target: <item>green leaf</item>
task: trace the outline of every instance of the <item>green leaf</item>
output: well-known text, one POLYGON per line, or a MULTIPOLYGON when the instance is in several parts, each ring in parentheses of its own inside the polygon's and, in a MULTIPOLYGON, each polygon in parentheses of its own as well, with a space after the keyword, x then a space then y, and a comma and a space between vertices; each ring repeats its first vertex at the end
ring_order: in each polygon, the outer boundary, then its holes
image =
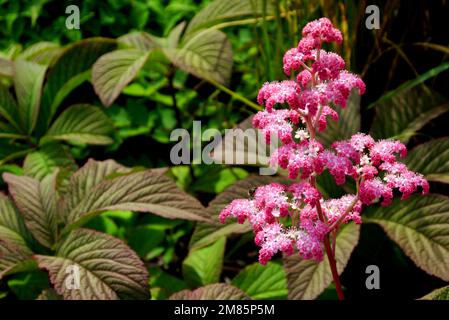
POLYGON ((82 83, 90 78, 90 68, 98 58, 107 52, 115 49, 117 44, 115 40, 104 38, 91 38, 80 41, 73 44, 64 49, 64 50, 55 62, 48 75, 48 79, 44 88, 42 111, 40 117, 39 122, 42 126, 44 130, 52 120, 59 106, 68 94, 82 83))
POLYGON ((35 238, 43 245, 49 248, 55 243, 57 230, 57 226, 56 205, 57 201, 56 190, 56 181, 57 171, 53 175, 49 175, 40 182, 31 178, 24 176, 18 176, 7 173, 3 174, 3 179, 8 183, 9 191, 24 219, 26 225, 35 238))
POLYGON ((214 243, 206 247, 190 251, 189 254, 183 262, 182 269, 184 278, 191 287, 198 287, 200 286, 219 282, 222 269, 223 259, 226 241, 226 237, 221 237, 214 243))
POLYGON ((118 299, 148 299, 149 292, 147 287, 148 275, 146 268, 135 253, 121 241, 109 235, 86 229, 80 229, 71 233, 57 248, 55 256, 47 256, 39 255, 35 256, 40 268, 48 270, 52 284, 57 293, 70 300, 92 300, 103 299, 107 300, 118 299), (73 290, 67 287, 66 282, 70 282, 69 276, 73 276, 68 267, 79 267, 80 286, 78 290, 73 290))
POLYGON ((22 129, 19 124, 20 122, 20 118, 16 101, 14 99, 7 88, 0 84, 0 115, 3 117, 12 125, 18 130, 22 129))
POLYGON ((352 135, 360 131, 361 125, 360 102, 360 97, 357 93, 353 92, 350 97, 347 104, 347 108, 336 108, 339 115, 339 121, 334 121, 328 117, 328 124, 326 129, 318 135, 321 142, 326 146, 330 146, 332 142, 336 141, 341 140, 349 139, 352 135))
MULTIPOLYGON (((284 265, 287 277, 288 292, 288 299, 300 299, 309 300, 314 299, 320 295, 332 282, 332 274, 326 255, 321 262, 301 259, 298 254, 284 258, 284 265)), ((337 237, 335 252, 338 273, 341 274, 349 261, 350 256, 358 241, 360 230, 360 226, 353 223, 343 225, 337 237)))
POLYGON ((435 92, 429 93, 425 92, 423 88, 416 88, 412 90, 403 91, 388 100, 376 105, 376 113, 373 124, 371 128, 371 133, 375 139, 386 138, 393 138, 398 139, 405 143, 420 129, 428 122, 449 110, 449 103, 443 98, 435 92))
POLYGON ((430 194, 426 196, 416 195, 405 201, 397 199, 389 207, 368 207, 364 214, 364 221, 378 224, 382 227, 390 238, 397 243, 416 265, 428 273, 449 282, 449 198, 444 196, 434 194, 430 194))
POLYGON ((172 300, 249 300, 249 297, 242 291, 234 286, 222 283, 217 284, 213 284, 202 287, 192 291, 188 290, 183 290, 172 295, 169 299, 172 300))
POLYGON ((36 299, 40 293, 44 288, 48 288, 49 284, 48 277, 45 272, 38 270, 33 272, 27 273, 23 273, 19 275, 12 279, 8 280, 8 285, 17 297, 22 300, 29 300, 36 299))
POLYGON ((176 48, 178 45, 180 41, 181 36, 186 24, 185 21, 184 21, 180 23, 175 27, 171 30, 167 38, 167 46, 174 48, 176 48))
POLYGON ((449 300, 449 286, 448 286, 435 290, 421 298, 420 300, 449 300))
POLYGON ((11 242, 5 241, 0 238, 0 279, 7 275, 25 271, 29 271, 35 269, 36 265, 35 261, 32 260, 33 253, 26 247, 22 245, 18 245, 11 242))
POLYGON ((207 171, 199 177, 199 179, 191 186, 192 190, 197 191, 202 191, 202 192, 218 194, 231 185, 240 180, 248 176, 248 172, 246 170, 237 167, 233 168, 217 168, 213 168, 207 171))
MULTIPOLYGON (((100 161, 96 161, 89 159, 86 164, 71 177, 69 184, 67 188, 68 191, 65 195, 63 203, 65 213, 69 213, 71 211, 78 205, 80 201, 90 193, 92 189, 102 182, 107 179, 107 177, 115 173, 124 173, 130 170, 119 164, 113 160, 100 161)), ((66 219, 66 216, 62 217, 66 219)))
POLYGON ((28 247, 26 243, 31 241, 31 236, 26 228, 23 220, 11 202, 4 194, 0 193, 0 279, 5 275, 17 272, 28 268, 32 253, 28 247))
POLYGON ((93 66, 92 73, 92 79, 95 91, 105 106, 110 106, 119 95, 124 87, 131 82, 143 66, 148 58, 149 52, 135 49, 124 49, 120 50, 109 52, 98 59, 93 66))
POLYGON ((264 13, 264 2, 266 5, 265 11, 267 15, 273 14, 274 9, 270 2, 261 0, 226 0, 228 1, 215 0, 195 15, 189 24, 185 34, 192 34, 199 30, 211 27, 223 22, 246 18, 259 17, 264 13))
POLYGON ((159 245, 166 237, 166 233, 162 230, 156 226, 148 225, 139 226, 131 230, 127 238, 129 246, 139 255, 142 259, 147 260, 147 255, 159 245))
POLYGON ((10 199, 2 193, 0 193, 0 239, 9 243, 11 243, 19 247, 27 248, 27 242, 30 242, 31 237, 28 231, 22 218, 17 211, 10 199))
POLYGON ((151 290, 152 299, 160 300, 164 300, 174 293, 188 288, 187 284, 183 280, 179 279, 164 271, 159 267, 150 267, 149 270, 150 275, 150 279, 149 283, 151 290))
POLYGON ((29 136, 25 135, 22 134, 11 125, 7 123, 0 122, 0 138, 19 139, 27 139, 28 137, 29 136))
POLYGON ((14 84, 18 105, 19 114, 22 128, 29 134, 34 130, 39 115, 42 92, 42 88, 46 71, 46 67, 35 63, 24 60, 16 60, 14 63, 14 84))
POLYGON ((419 145, 410 151, 404 161, 409 169, 423 174, 426 178, 428 180, 446 183, 449 183, 449 138, 441 138, 439 139, 434 139, 428 142, 419 145))
POLYGON ((26 156, 26 155, 31 152, 35 150, 33 149, 35 148, 29 147, 27 145, 15 143, 14 141, 5 139, 0 139, 0 165, 2 165, 8 162, 9 161, 26 156))
POLYGON ((58 167, 60 170, 60 177, 64 178, 77 169, 77 166, 74 160, 61 144, 57 143, 49 143, 44 145, 37 151, 28 154, 25 158, 23 166, 24 174, 25 175, 40 181, 45 177, 53 173, 58 167))
POLYGON ((160 47, 161 45, 159 41, 160 39, 149 34, 145 32, 132 32, 122 36, 117 39, 118 42, 124 44, 128 47, 134 48, 143 51, 148 51, 160 47))
POLYGON ((180 190, 173 181, 166 177, 150 170, 131 174, 104 181, 92 189, 70 212, 66 212, 69 225, 65 231, 69 230, 87 221, 102 212, 112 210, 126 210, 148 212, 172 219, 182 219, 198 221, 209 221, 208 217, 204 214, 204 209, 200 202, 194 198, 180 190))
POLYGON ((246 267, 232 280, 232 284, 244 291, 247 295, 253 299, 286 299, 288 291, 287 288, 286 276, 282 265, 274 262, 268 262, 268 264, 264 266, 259 263, 255 263, 246 267))
POLYGON ((102 110, 95 106, 84 104, 78 104, 70 107, 61 114, 56 120, 43 138, 41 143, 50 140, 62 140, 95 145, 104 145, 113 143, 113 141, 108 135, 112 134, 113 128, 112 123, 102 110))
POLYGON ((224 33, 220 31, 212 29, 206 29, 196 34, 192 37, 179 48, 163 48, 163 50, 172 63, 181 69, 203 79, 217 82, 221 84, 227 84, 230 79, 233 61, 231 44, 224 33))
MULTIPOLYGON (((114 236, 118 236, 119 228, 115 222, 114 221, 114 220, 104 215, 101 215, 94 218, 87 223, 85 227, 89 229, 91 229, 99 231, 114 236)), ((130 245, 129 240, 128 241, 128 245, 130 245)))
POLYGON ((17 59, 27 60, 43 65, 51 65, 54 60, 58 57, 62 50, 58 44, 52 42, 42 41, 34 44, 29 47, 20 53, 16 58, 17 59))
POLYGON ((13 75, 13 65, 12 61, 4 58, 0 57, 0 74, 1 76, 12 77, 13 75))
POLYGON ((397 88, 388 92, 379 99, 368 106, 367 109, 371 109, 377 105, 383 105, 384 103, 388 103, 389 100, 397 96, 403 96, 405 92, 409 91, 414 88, 422 84, 429 79, 436 76, 442 72, 449 69, 449 62, 444 62, 438 66, 428 71, 414 79, 405 82, 397 88))
POLYGON ((219 214, 232 200, 242 198, 248 198, 250 190, 261 185, 264 185, 273 182, 286 182, 286 179, 264 176, 257 176, 255 175, 239 181, 227 189, 210 202, 206 210, 206 214, 212 219, 212 223, 198 223, 192 236, 190 243, 190 248, 193 249, 208 245, 214 242, 221 237, 233 234, 239 234, 247 232, 251 230, 251 226, 247 223, 243 224, 239 224, 231 219, 227 220, 225 224, 221 224, 218 218, 219 214))

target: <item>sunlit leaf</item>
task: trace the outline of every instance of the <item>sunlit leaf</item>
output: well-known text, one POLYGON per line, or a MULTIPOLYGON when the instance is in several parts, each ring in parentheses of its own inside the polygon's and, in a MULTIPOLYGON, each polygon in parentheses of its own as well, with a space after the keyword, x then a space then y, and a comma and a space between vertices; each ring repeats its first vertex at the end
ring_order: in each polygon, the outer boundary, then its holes
POLYGON ((163 48, 163 50, 172 63, 183 70, 203 79, 215 81, 222 84, 229 83, 233 63, 232 54, 232 49, 229 41, 224 33, 220 31, 212 29, 206 29, 193 36, 178 48, 163 48))
POLYGON ((215 0, 195 15, 194 17, 187 27, 186 34, 192 34, 199 30, 211 27, 223 22, 246 18, 259 17, 264 13, 264 3, 266 7, 265 10, 266 15, 273 14, 274 9, 269 1, 257 0, 226 0, 228 1, 215 0))
POLYGON ((43 65, 50 65, 58 56, 62 51, 61 47, 57 44, 52 42, 42 41, 43 42, 38 42, 30 46, 19 54, 15 59, 21 59, 31 61, 43 65))
POLYGON ((64 212, 68 213, 74 209, 78 205, 80 201, 90 193, 92 189, 105 180, 111 175, 115 173, 124 173, 130 170, 119 164, 113 160, 100 161, 96 161, 89 159, 84 166, 75 173, 71 178, 68 187, 67 186, 68 191, 65 195, 63 205, 64 212))
POLYGON ((124 87, 133 80, 148 58, 149 52, 135 49, 123 49, 121 50, 113 51, 106 54, 99 58, 93 66, 92 73, 92 80, 96 92, 105 106, 110 106, 119 95, 124 87))
POLYGON ((83 223, 99 213, 110 210, 126 210, 148 212, 172 219, 182 219, 198 221, 208 221, 209 218, 205 215, 204 209, 198 200, 180 190, 173 181, 166 177, 157 173, 150 171, 145 171, 141 172, 133 173, 127 175, 104 181, 92 189, 71 211, 67 213, 67 218, 69 225, 66 229, 71 229, 78 225, 83 223))
POLYGON ((223 259, 226 241, 226 237, 221 237, 214 243, 209 246, 190 251, 188 255, 183 262, 182 267, 184 279, 192 287, 198 287, 200 286, 219 282, 222 269, 223 259))
POLYGON ((285 272, 282 265, 274 262, 268 262, 268 264, 264 266, 259 263, 255 263, 246 267, 242 270, 239 273, 232 281, 233 285, 241 289, 253 299, 287 299, 287 285, 285 272))
POLYGON ((80 104, 78 105, 74 105, 65 110, 56 120, 47 132, 46 136, 42 139, 43 141, 54 140, 62 140, 95 145, 104 145, 113 143, 113 140, 108 136, 113 132, 113 127, 112 123, 102 110, 95 106, 84 104, 80 104))
POLYGON ((68 94, 82 83, 90 78, 90 69, 96 60, 104 54, 116 48, 116 41, 108 38, 89 38, 75 43, 67 47, 58 57, 50 71, 44 89, 44 93, 42 103, 42 110, 39 122, 45 128, 51 121, 59 106, 68 94))

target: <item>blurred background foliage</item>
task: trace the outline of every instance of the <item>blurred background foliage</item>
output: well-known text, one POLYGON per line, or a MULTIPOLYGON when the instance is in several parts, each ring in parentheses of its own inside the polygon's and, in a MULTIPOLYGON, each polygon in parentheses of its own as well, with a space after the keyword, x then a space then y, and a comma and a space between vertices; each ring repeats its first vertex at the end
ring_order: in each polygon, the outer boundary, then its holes
MULTIPOLYGON (((175 127, 191 130, 193 120, 201 120, 203 128, 216 128, 223 131, 247 119, 258 107, 254 102, 259 88, 266 81, 283 79, 282 58, 284 52, 298 43, 301 28, 310 20, 323 16, 329 17, 343 33, 343 46, 332 48, 343 55, 349 70, 362 75, 368 89, 360 102, 361 130, 378 132, 381 138, 392 122, 411 121, 408 117, 384 119, 383 126, 371 126, 376 116, 376 105, 394 102, 408 108, 429 103, 426 97, 436 95, 447 104, 449 76, 447 19, 449 11, 449 1, 336 1, 268 0, 252 1, 246 11, 238 11, 238 0, 228 0, 237 10, 226 11, 215 20, 210 19, 207 26, 224 32, 231 45, 233 66, 229 81, 220 83, 197 77, 178 68, 161 56, 152 57, 109 108, 104 109, 114 126, 113 143, 105 147, 78 143, 65 147, 77 164, 83 164, 88 158, 113 159, 127 166, 170 167, 170 133, 175 127), (365 28, 365 9, 370 3, 380 7, 381 23, 379 31, 365 28), (412 101, 409 93, 419 91, 412 101)), ((13 60, 33 45, 44 41, 62 47, 90 37, 117 38, 135 31, 143 31, 160 38, 167 37, 183 21, 190 21, 213 1, 206 0, 86 0, 79 3, 81 15, 81 30, 65 29, 65 8, 77 1, 45 0, 0 0, 0 58, 13 60)), ((185 281, 182 276, 189 272, 189 260, 184 261, 188 253, 188 244, 194 228, 191 222, 176 221, 130 212, 110 212, 92 220, 88 226, 110 233, 127 241, 146 262, 150 271, 153 298, 163 298, 181 289, 198 286, 195 280, 185 281)), ((441 285, 441 281, 419 270, 377 226, 363 226, 362 238, 342 278, 349 297, 381 296, 415 298, 441 285), (385 271, 382 293, 364 290, 364 267, 369 264, 377 264, 385 271)), ((205 205, 227 187, 255 172, 257 168, 195 165, 171 167, 169 173, 180 187, 194 195, 205 205)), ((250 237, 243 236, 228 240, 221 279, 238 283, 244 278, 235 277, 245 266, 257 260, 257 251, 250 237)), ((448 108, 444 108, 406 136, 409 148, 447 134, 448 108)), ((38 272, 21 277, 17 276, 1 283, 0 296, 25 298, 34 297, 34 292, 47 285, 38 272)), ((85 82, 71 90, 61 103, 63 111, 73 104, 102 105, 90 82, 85 82)), ((10 160, 1 162, 0 171, 22 172, 22 162, 26 152, 10 160)), ((280 287, 270 298, 286 298, 285 282, 280 287)), ((12 153, 0 138, 2 160, 12 153)), ((447 186, 436 182, 432 189, 447 195, 447 186)), ((275 272, 284 272, 274 262, 269 268, 275 272)), ((328 290, 323 293, 323 298, 336 298, 328 290)), ((217 241, 217 250, 226 245, 217 241)))

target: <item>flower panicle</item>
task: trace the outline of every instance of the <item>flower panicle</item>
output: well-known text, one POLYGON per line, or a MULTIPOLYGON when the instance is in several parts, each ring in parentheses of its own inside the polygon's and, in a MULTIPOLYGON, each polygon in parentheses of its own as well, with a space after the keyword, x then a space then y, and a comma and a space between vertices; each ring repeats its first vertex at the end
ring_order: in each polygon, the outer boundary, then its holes
POLYGON ((297 252, 304 259, 322 260, 324 254, 323 242, 328 234, 336 231, 342 223, 362 223, 362 207, 380 202, 383 207, 391 204, 395 190, 401 193, 403 201, 420 189, 424 195, 429 192, 429 184, 421 174, 410 171, 399 159, 406 156, 408 150, 399 140, 375 140, 367 134, 359 133, 346 140, 336 141, 327 149, 317 140, 316 133, 326 130, 329 118, 338 122, 339 116, 336 107, 345 108, 352 92, 362 95, 366 90, 363 80, 358 76, 345 70, 345 62, 339 55, 322 49, 323 43, 342 43, 342 33, 325 17, 306 24, 304 28, 298 46, 287 51, 283 59, 284 74, 295 79, 265 83, 260 90, 257 99, 258 103, 265 106, 265 110, 258 112, 253 119, 253 126, 262 131, 268 144, 272 136, 278 137, 283 144, 270 156, 270 164, 287 170, 289 179, 301 181, 287 185, 273 183, 256 188, 251 199, 235 199, 220 212, 219 219, 223 223, 232 216, 241 224, 248 221, 254 231, 256 244, 259 248, 259 263, 266 264, 278 251, 288 256, 297 252), (344 185, 349 177, 356 182, 356 194, 348 194, 336 199, 325 199, 316 186, 316 177, 326 171, 331 175, 337 185, 344 185), (296 78, 292 72, 297 72, 296 78))

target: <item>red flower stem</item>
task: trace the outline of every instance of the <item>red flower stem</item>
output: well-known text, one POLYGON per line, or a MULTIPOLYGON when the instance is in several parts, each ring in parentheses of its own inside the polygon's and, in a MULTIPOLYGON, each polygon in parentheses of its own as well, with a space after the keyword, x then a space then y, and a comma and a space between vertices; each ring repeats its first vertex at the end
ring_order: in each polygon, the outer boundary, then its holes
MULTIPOLYGON (((328 232, 324 238, 324 246, 331 270, 332 276, 336 287, 337 295, 339 300, 344 300, 344 296, 337 268, 336 262, 330 243, 330 237, 328 232)), ((315 132, 315 128, 312 122, 310 117, 307 117, 306 122, 307 126, 311 139, 315 139, 316 134, 315 132)), ((317 211, 319 219, 324 223, 326 223, 322 210, 320 202, 318 202, 316 208, 317 206, 317 211)), ((314 176, 310 176, 310 184, 316 189, 316 180, 314 176)))
POLYGON ((329 238, 329 234, 327 234, 324 239, 324 246, 331 270, 334 283, 335 283, 337 295, 339 300, 344 300, 344 296, 337 269, 335 257, 333 256, 332 251, 330 244, 329 238))

